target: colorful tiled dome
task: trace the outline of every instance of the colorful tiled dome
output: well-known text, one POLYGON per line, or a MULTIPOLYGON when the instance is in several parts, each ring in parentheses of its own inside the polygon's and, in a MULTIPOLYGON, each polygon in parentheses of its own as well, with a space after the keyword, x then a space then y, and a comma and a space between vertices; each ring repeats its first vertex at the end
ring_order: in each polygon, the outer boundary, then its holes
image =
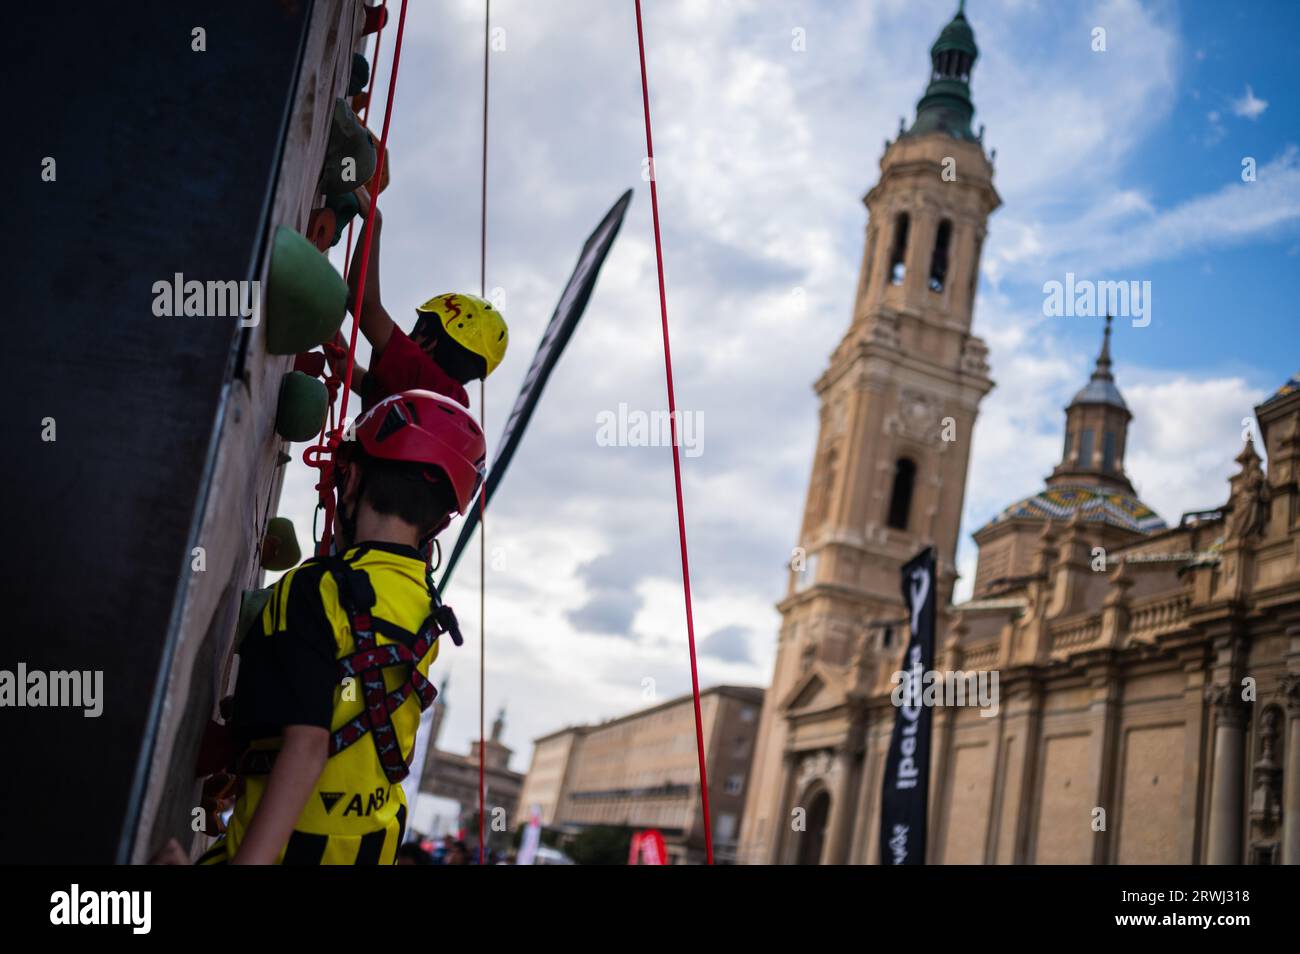
POLYGON ((1300 391, 1300 371, 1293 375, 1272 395, 1263 403, 1267 404, 1300 391))
POLYGON ((991 523, 1018 518, 1068 520, 1078 511, 1083 520, 1104 522, 1141 533, 1150 533, 1167 528, 1166 524, 1151 508, 1132 495, 1103 488, 1086 486, 1055 486, 1012 504, 1003 510, 991 523))

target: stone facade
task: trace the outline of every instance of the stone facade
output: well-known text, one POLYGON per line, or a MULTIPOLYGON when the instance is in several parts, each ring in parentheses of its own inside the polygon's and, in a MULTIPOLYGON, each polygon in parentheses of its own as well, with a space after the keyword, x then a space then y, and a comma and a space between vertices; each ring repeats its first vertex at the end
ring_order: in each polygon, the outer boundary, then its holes
POLYGON ((991 160, 969 128, 970 107, 966 83, 975 57, 973 41, 960 14, 934 45, 931 83, 914 125, 885 146, 878 183, 865 197, 869 218, 852 322, 816 387, 821 402, 820 425, 798 551, 791 567, 773 679, 763 714, 741 846, 742 861, 851 860, 865 811, 858 798, 865 774, 879 769, 862 759, 866 736, 865 702, 887 659, 902 650, 899 567, 925 545, 936 547, 939 618, 944 625, 956 575, 955 554, 974 421, 982 398, 991 388, 984 342, 970 333, 972 310, 987 217, 999 204, 991 160), (826 827, 816 852, 801 847, 790 831, 790 812, 800 807, 826 827))
MULTIPOLYGON (((472 823, 478 811, 480 772, 480 740, 472 740, 469 754, 456 753, 437 747, 446 710, 447 684, 446 679, 435 702, 429 745, 420 779, 420 792, 454 801, 460 804, 460 819, 470 840, 477 844, 477 829, 472 823)), ((493 849, 508 849, 510 842, 507 827, 499 825, 494 832, 491 828, 495 817, 507 823, 518 815, 520 794, 525 777, 508 766, 513 751, 501 741, 505 723, 504 709, 494 719, 490 738, 484 742, 483 767, 488 843, 493 849)))
POLYGON ((924 545, 936 547, 939 575, 936 669, 997 674, 996 705, 942 707, 935 711, 927 852, 930 863, 1298 863, 1300 850, 1300 380, 1294 379, 1254 410, 1267 469, 1249 440, 1221 507, 1185 516, 1171 528, 1135 496, 1123 463, 1131 417, 1112 374, 1109 324, 1093 375, 1067 408, 1062 458, 1040 493, 1011 505, 974 535, 980 551, 972 600, 951 607, 954 561, 971 432, 980 399, 990 388, 983 344, 968 333, 985 218, 998 204, 989 161, 958 108, 976 53, 960 13, 934 46, 932 83, 913 126, 885 148, 879 182, 866 197, 870 220, 853 322, 818 383, 822 418, 802 530, 784 601, 774 675, 763 713, 739 852, 749 863, 877 863, 883 766, 896 713, 889 696, 906 640, 898 568, 924 545))
MULTIPOLYGON (((539 806, 543 826, 572 836, 591 826, 657 828, 664 836, 670 863, 700 863, 706 858, 692 696, 688 695, 598 725, 570 727, 535 740, 533 758, 520 798, 516 824, 526 824, 532 807, 539 806)), ((764 691, 753 687, 719 686, 701 692, 701 710, 716 862, 734 862, 764 691)))

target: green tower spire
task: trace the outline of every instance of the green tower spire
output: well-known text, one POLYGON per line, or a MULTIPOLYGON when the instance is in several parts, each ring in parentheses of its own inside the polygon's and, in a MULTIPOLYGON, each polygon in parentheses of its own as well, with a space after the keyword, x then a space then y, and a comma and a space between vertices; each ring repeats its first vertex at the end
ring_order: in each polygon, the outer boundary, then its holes
POLYGON ((932 70, 929 86, 917 106, 916 119, 905 135, 919 135, 942 132, 959 139, 977 141, 978 137, 972 132, 971 121, 974 111, 969 84, 970 76, 979 53, 973 31, 964 14, 964 0, 961 0, 957 13, 941 32, 931 49, 932 70))

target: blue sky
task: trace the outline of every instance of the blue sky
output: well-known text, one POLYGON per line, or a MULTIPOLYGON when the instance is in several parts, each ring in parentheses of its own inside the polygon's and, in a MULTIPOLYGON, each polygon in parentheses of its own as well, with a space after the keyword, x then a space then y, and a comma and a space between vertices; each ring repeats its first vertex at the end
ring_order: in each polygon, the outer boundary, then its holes
MULTIPOLYGON (((1300 4, 1279 1, 1232 4, 1202 2, 1149 6, 1178 40, 1171 62, 1170 100, 1134 130, 1135 138, 1113 178, 1114 192, 1131 191, 1142 195, 1154 210, 1166 210, 1239 184, 1243 157, 1254 157, 1262 167, 1295 146, 1300 125, 1300 102, 1290 93, 1295 87, 1295 42, 1300 26, 1300 4)), ((1298 321, 1294 303, 1300 290, 1300 234, 1292 225, 1248 232, 1239 242, 1208 242, 1200 248, 1143 266, 1141 277, 1151 279, 1159 296, 1156 327, 1118 342, 1127 359, 1157 369, 1225 368, 1225 358, 1242 357, 1242 372, 1259 374, 1258 383, 1265 386, 1288 377, 1300 363, 1294 349, 1276 348, 1273 343, 1297 339, 1298 321), (1223 329, 1233 327, 1232 346, 1225 354, 1223 329)), ((1015 44, 1021 50, 1058 43, 1077 20, 1070 5, 1045 4, 1023 18, 1028 28, 1015 44)), ((1111 53, 1124 44, 1125 36, 1110 31, 1111 53)), ((1105 55, 1092 55, 1096 68, 1106 69, 1105 55)), ((970 14, 977 24, 982 3, 974 2, 970 14)))
MULTIPOLYGON (((968 535, 1012 500, 1036 491, 1060 453, 1064 403, 1084 383, 1100 339, 1100 321, 1042 316, 1042 283, 1072 270, 1083 278, 1151 280, 1154 318, 1149 328, 1116 327, 1116 378, 1135 413, 1127 466, 1143 497, 1166 519, 1223 501, 1244 415, 1300 366, 1296 306, 1300 257, 1300 174, 1293 38, 1300 36, 1300 3, 970 0, 968 12, 981 49, 972 89, 1004 204, 990 220, 974 328, 988 343, 996 388, 984 402, 975 433, 958 565, 969 584, 976 554, 968 535), (1260 180, 1241 183, 1242 157, 1256 158, 1260 180), (1107 28, 1107 52, 1091 52, 1092 27, 1107 28)), ((882 147, 925 90, 929 46, 955 9, 954 0, 649 0, 644 4, 678 406, 704 415, 704 453, 683 465, 703 684, 769 682, 787 559, 797 539, 818 422, 813 383, 848 325, 867 219, 860 199, 876 180, 882 147), (792 30, 804 30, 806 51, 791 49, 792 30)), ((488 434, 497 434, 583 239, 625 187, 635 188, 633 205, 586 316, 555 375, 489 517, 487 707, 508 706, 507 739, 526 768, 531 739, 567 724, 620 715, 645 705, 647 679, 660 700, 689 690, 670 458, 666 448, 603 448, 596 441, 598 415, 622 404, 651 411, 665 404, 634 25, 631 0, 494 0, 493 17, 506 45, 492 57, 488 287, 503 290, 512 350, 488 384, 488 434)), ((435 292, 477 289, 481 5, 412 2, 391 136, 393 185, 384 195, 384 300, 401 322, 435 292)), ((463 750, 477 726, 477 560, 467 560, 447 596, 467 625, 467 646, 438 660, 453 673, 445 745, 463 750)), ((310 474, 291 472, 281 506, 301 528, 311 525, 310 474)))

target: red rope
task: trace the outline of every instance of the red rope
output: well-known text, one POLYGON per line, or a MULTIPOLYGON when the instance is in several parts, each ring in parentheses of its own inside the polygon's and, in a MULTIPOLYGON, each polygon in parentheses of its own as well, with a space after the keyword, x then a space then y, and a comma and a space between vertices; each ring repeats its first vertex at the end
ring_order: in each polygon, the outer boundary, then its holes
MULTIPOLYGON (((371 208, 363 230, 362 253, 357 285, 357 299, 354 303, 354 316, 350 338, 342 401, 339 416, 340 425, 346 426, 356 346, 360 323, 360 315, 363 305, 370 250, 372 245, 378 194, 370 197, 371 208)), ((404 32, 404 26, 408 0, 402 0, 387 97, 374 180, 380 183, 387 155, 387 146, 404 32)))
MULTIPOLYGON (((479 864, 484 864, 485 840, 485 801, 486 795, 485 772, 485 552, 485 515, 486 493, 479 493, 480 582, 480 691, 479 810, 479 864)), ((481 181, 480 274, 480 297, 486 298, 485 284, 487 236, 486 222, 487 204, 488 118, 488 92, 490 41, 490 0, 486 0, 485 12, 481 181)), ((480 430, 486 435, 485 404, 485 379, 480 379, 480 430)))
MULTIPOLYGON (((486 739, 487 629, 486 567, 487 563, 487 495, 481 491, 478 495, 478 863, 484 863, 487 799, 487 743, 486 739)), ((487 57, 490 53, 491 35, 491 0, 487 0, 484 11, 484 151, 478 198, 478 297, 487 299, 487 57)), ((478 380, 478 429, 487 434, 486 375, 478 380)))
MULTIPOLYGON (((323 464, 315 463, 309 457, 307 463, 322 467, 322 484, 328 484, 328 469, 332 464, 333 452, 341 441, 343 432, 348 424, 347 413, 350 397, 360 321, 360 313, 363 307, 369 258, 373 237, 373 230, 379 194, 370 197, 371 209, 363 229, 361 264, 359 268, 356 299, 353 303, 354 315, 348 348, 342 400, 338 416, 338 425, 330 430, 327 447, 316 455, 317 460, 326 453, 331 459, 323 464)), ((387 155, 387 146, 404 32, 407 0, 402 0, 383 123, 379 147, 379 153, 373 181, 380 182, 387 155)), ((326 511, 326 521, 319 548, 320 553, 328 553, 333 533, 333 499, 331 495, 323 500, 326 511)), ((333 490, 327 486, 325 492, 333 490)))
MULTIPOLYGON (((380 52, 383 33, 382 24, 376 34, 375 47, 373 62, 365 91, 365 98, 362 108, 360 119, 363 127, 367 122, 380 60, 380 52)), ((350 265, 353 235, 353 227, 356 219, 349 220, 343 268, 343 274, 346 279, 350 265)), ((387 0, 382 0, 381 9, 386 9, 387 0)), ((386 17, 381 17, 381 24, 386 23, 386 17)))
POLYGON ((641 73, 647 154, 649 160, 653 226, 654 231, 667 390, 670 420, 680 548, 690 661, 698 760, 707 863, 714 864, 707 776, 692 606, 676 409, 671 359, 665 284, 652 139, 648 82, 640 0, 635 1, 638 46, 641 73))
MULTIPOLYGON (((327 358, 324 382, 328 390, 328 419, 323 424, 316 444, 306 449, 303 460, 319 470, 319 478, 315 488, 321 500, 334 492, 328 471, 329 462, 321 459, 321 455, 331 448, 326 442, 326 436, 334 431, 336 426, 335 405, 339 386, 343 381, 334 374, 334 361, 344 356, 343 348, 334 341, 323 343, 322 350, 327 358)), ((373 61, 367 81, 361 115, 361 122, 363 127, 367 121, 379 66, 382 39, 386 17, 383 17, 375 38, 373 61)), ((343 277, 347 277, 351 259, 354 220, 349 221, 343 263, 343 277)), ((328 539, 332 522, 332 510, 330 504, 318 504, 318 510, 322 507, 327 510, 327 527, 322 540, 323 547, 317 552, 318 557, 328 553, 328 539)), ((381 9, 386 9, 387 0, 382 0, 381 9)))

